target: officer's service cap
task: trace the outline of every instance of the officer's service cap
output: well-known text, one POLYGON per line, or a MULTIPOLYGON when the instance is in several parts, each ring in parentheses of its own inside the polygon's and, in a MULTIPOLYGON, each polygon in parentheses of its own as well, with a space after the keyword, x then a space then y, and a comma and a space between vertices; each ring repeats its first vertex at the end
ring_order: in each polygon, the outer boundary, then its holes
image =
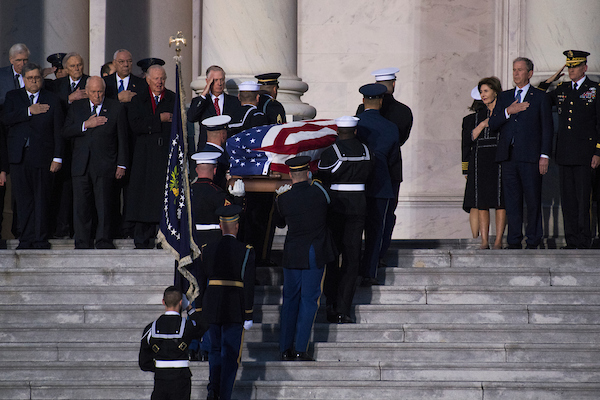
POLYGON ((587 56, 591 55, 590 54, 589 52, 577 50, 568 50, 563 52, 563 54, 567 57, 566 62, 567 67, 575 67, 587 61, 587 56))
POLYGON ((371 71, 371 75, 375 76, 375 80, 377 81, 381 81, 396 80, 396 73, 400 72, 398 68, 395 68, 391 67, 393 68, 385 68, 376 70, 372 72, 371 71))
POLYGON ((240 92, 243 91, 259 91, 260 87, 256 82, 252 81, 246 81, 239 84, 238 89, 240 92))
POLYGON ((215 116, 204 119, 202 123, 206 128, 209 131, 222 130, 227 129, 228 124, 231 120, 231 117, 227 115, 222 115, 218 116, 215 116))
POLYGON ((358 123, 359 119, 359 118, 351 116, 345 116, 335 119, 335 124, 336 122, 337 127, 343 128, 350 127, 356 127, 358 123))
POLYGON ((297 156, 288 160, 284 162, 289 168, 291 173, 292 172, 297 172, 301 171, 306 170, 309 168, 309 164, 311 160, 311 157, 307 156, 297 156))
POLYGON ((387 89, 383 84, 371 83, 372 84, 367 84, 360 87, 359 91, 365 98, 370 99, 381 98, 386 93, 387 89))
POLYGON ((161 59, 157 58, 146 58, 137 62, 137 66, 140 67, 143 72, 146 73, 149 67, 153 65, 158 65, 162 66, 165 65, 165 61, 161 59))
POLYGON ((197 164, 215 164, 217 163, 217 159, 221 156, 222 153, 213 151, 202 151, 192 155, 191 158, 196 161, 197 164))
POLYGON ((58 69, 62 69, 64 68, 62 64, 63 59, 66 55, 66 53, 56 53, 47 57, 47 61, 52 64, 52 66, 58 69))
POLYGON ((234 204, 223 206, 219 208, 214 212, 218 215, 221 222, 234 222, 238 221, 240 217, 240 213, 242 212, 242 207, 234 204))
POLYGON ((277 85, 278 83, 278 78, 282 75, 279 73, 266 73, 264 74, 256 75, 255 78, 258 79, 258 83, 261 85, 277 85))

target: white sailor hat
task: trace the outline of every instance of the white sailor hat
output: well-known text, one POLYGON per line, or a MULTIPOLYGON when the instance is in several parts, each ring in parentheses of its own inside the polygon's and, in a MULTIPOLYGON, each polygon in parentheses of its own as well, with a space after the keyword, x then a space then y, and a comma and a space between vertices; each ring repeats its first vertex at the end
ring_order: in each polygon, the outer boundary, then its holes
POLYGON ((217 160, 221 155, 223 153, 211 151, 202 151, 192 155, 191 158, 196 161, 197 164, 217 164, 217 160))
POLYGON ((344 116, 339 118, 335 119, 335 124, 336 122, 337 127, 343 128, 348 127, 356 127, 359 120, 359 118, 351 116, 344 116))
POLYGON ((246 81, 239 84, 238 89, 240 91, 259 91, 260 89, 259 85, 256 82, 252 81, 246 81))
POLYGON ((475 100, 481 100, 481 98, 478 86, 476 86, 472 89, 471 93, 471 97, 475 100))
POLYGON ((202 123, 208 131, 221 130, 226 129, 228 124, 231 120, 231 117, 227 115, 218 115, 220 116, 215 116, 204 119, 202 123))
POLYGON ((398 68, 392 68, 394 67, 390 68, 385 68, 376 70, 372 72, 371 71, 371 75, 375 76, 375 80, 378 81, 383 81, 394 80, 396 79, 396 75, 394 75, 400 71, 398 68))

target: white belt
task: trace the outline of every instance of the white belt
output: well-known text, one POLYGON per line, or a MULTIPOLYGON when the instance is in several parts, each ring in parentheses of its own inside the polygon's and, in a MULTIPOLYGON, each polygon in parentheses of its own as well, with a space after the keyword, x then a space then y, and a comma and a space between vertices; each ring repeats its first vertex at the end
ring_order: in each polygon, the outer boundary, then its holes
POLYGON ((365 189, 365 184, 332 184, 330 188, 331 190, 338 191, 364 191, 365 189))
POLYGON ((211 230, 220 229, 220 225, 218 224, 195 224, 196 230, 200 231, 211 230))
POLYGON ((155 367, 158 368, 184 368, 189 367, 189 361, 187 360, 155 360, 155 367))

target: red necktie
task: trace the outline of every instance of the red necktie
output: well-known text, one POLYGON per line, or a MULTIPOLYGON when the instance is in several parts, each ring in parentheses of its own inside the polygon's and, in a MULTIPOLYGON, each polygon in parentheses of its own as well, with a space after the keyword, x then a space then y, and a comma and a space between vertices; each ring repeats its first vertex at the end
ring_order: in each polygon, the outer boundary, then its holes
POLYGON ((214 100, 214 106, 216 111, 216 115, 221 115, 221 111, 218 103, 218 99, 217 96, 214 100))

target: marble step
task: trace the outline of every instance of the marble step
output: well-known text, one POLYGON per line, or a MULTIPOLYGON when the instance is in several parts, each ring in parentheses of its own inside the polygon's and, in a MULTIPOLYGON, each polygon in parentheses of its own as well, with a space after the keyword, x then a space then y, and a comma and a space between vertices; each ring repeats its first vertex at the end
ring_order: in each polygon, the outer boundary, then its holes
MULTIPOLYGON (((313 331, 313 340, 317 342, 400 342, 412 343, 425 342, 464 343, 600 343, 600 325, 575 325, 553 324, 546 325, 518 324, 399 324, 392 323, 380 324, 345 324, 341 325, 320 323, 315 323, 313 331)), ((106 343, 125 342, 138 343, 144 327, 123 327, 119 325, 53 324, 11 324, 3 326, 0 332, 0 342, 9 343, 68 343, 89 341, 106 343)), ((277 342, 279 337, 279 324, 262 324, 258 323, 245 333, 245 341, 250 342, 277 342)))
MULTIPOLYGON (((592 383, 600 381, 600 364, 583 364, 561 363, 550 364, 528 363, 470 363, 384 362, 340 362, 334 361, 294 362, 268 361, 266 362, 242 362, 238 375, 238 381, 254 381, 258 380, 275 381, 373 381, 472 381, 545 382, 592 383)), ((121 361, 103 362, 38 362, 0 363, 0 381, 51 381, 64 379, 86 381, 101 379, 116 382, 123 380, 143 380, 151 374, 140 370, 136 362, 125 362, 121 361)), ((193 363, 190 367, 193 375, 204 378, 208 375, 209 363, 193 363)))
MULTIPOLYGON (((504 382, 477 382, 459 381, 423 382, 419 381, 387 382, 380 381, 370 382, 342 381, 335 382, 313 381, 259 381, 252 382, 238 382, 234 389, 234 396, 239 399, 268 400, 305 400, 309 397, 318 400, 404 399, 417 400, 430 400, 436 398, 450 400, 597 400, 600 389, 600 383, 504 382)), ((53 400, 60 399, 97 400, 147 400, 151 395, 153 382, 149 379, 141 381, 132 381, 108 382, 99 380, 89 381, 84 385, 77 381, 64 380, 49 382, 0 382, 0 399, 13 400, 53 400)), ((192 399, 206 398, 205 381, 192 377, 192 399)))
MULTIPOLYGON (((434 362, 453 363, 457 365, 476 362, 483 363, 570 363, 598 365, 600 358, 600 344, 578 343, 573 344, 553 343, 532 344, 528 343, 405 343, 398 342, 382 343, 366 341, 359 343, 316 342, 311 350, 317 361, 366 362, 375 360, 383 362, 434 362)), ((39 343, 35 344, 23 343, 0 343, 0 363, 15 362, 67 362, 74 363, 79 362, 122 361, 137 362, 139 350, 139 342, 122 343, 78 342, 76 343, 39 343)), ((242 350, 242 361, 276 361, 279 357, 278 343, 272 342, 266 343, 245 341, 242 350)))
MULTIPOLYGON (((509 305, 487 304, 483 305, 465 304, 371 305, 354 305, 354 313, 358 323, 374 323, 378 324, 393 323, 440 323, 467 324, 490 323, 523 324, 600 324, 600 306, 584 305, 575 306, 563 305, 509 305)), ((165 309, 159 305, 138 305, 124 306, 119 304, 111 305, 0 305, 0 319, 5 324, 82 324, 119 324, 123 327, 140 327, 160 315, 165 309)), ((255 323, 278 324, 280 317, 280 305, 263 305, 257 304, 254 309, 254 319, 255 323)), ((315 321, 325 323, 326 319, 325 308, 321 306, 315 321)))

